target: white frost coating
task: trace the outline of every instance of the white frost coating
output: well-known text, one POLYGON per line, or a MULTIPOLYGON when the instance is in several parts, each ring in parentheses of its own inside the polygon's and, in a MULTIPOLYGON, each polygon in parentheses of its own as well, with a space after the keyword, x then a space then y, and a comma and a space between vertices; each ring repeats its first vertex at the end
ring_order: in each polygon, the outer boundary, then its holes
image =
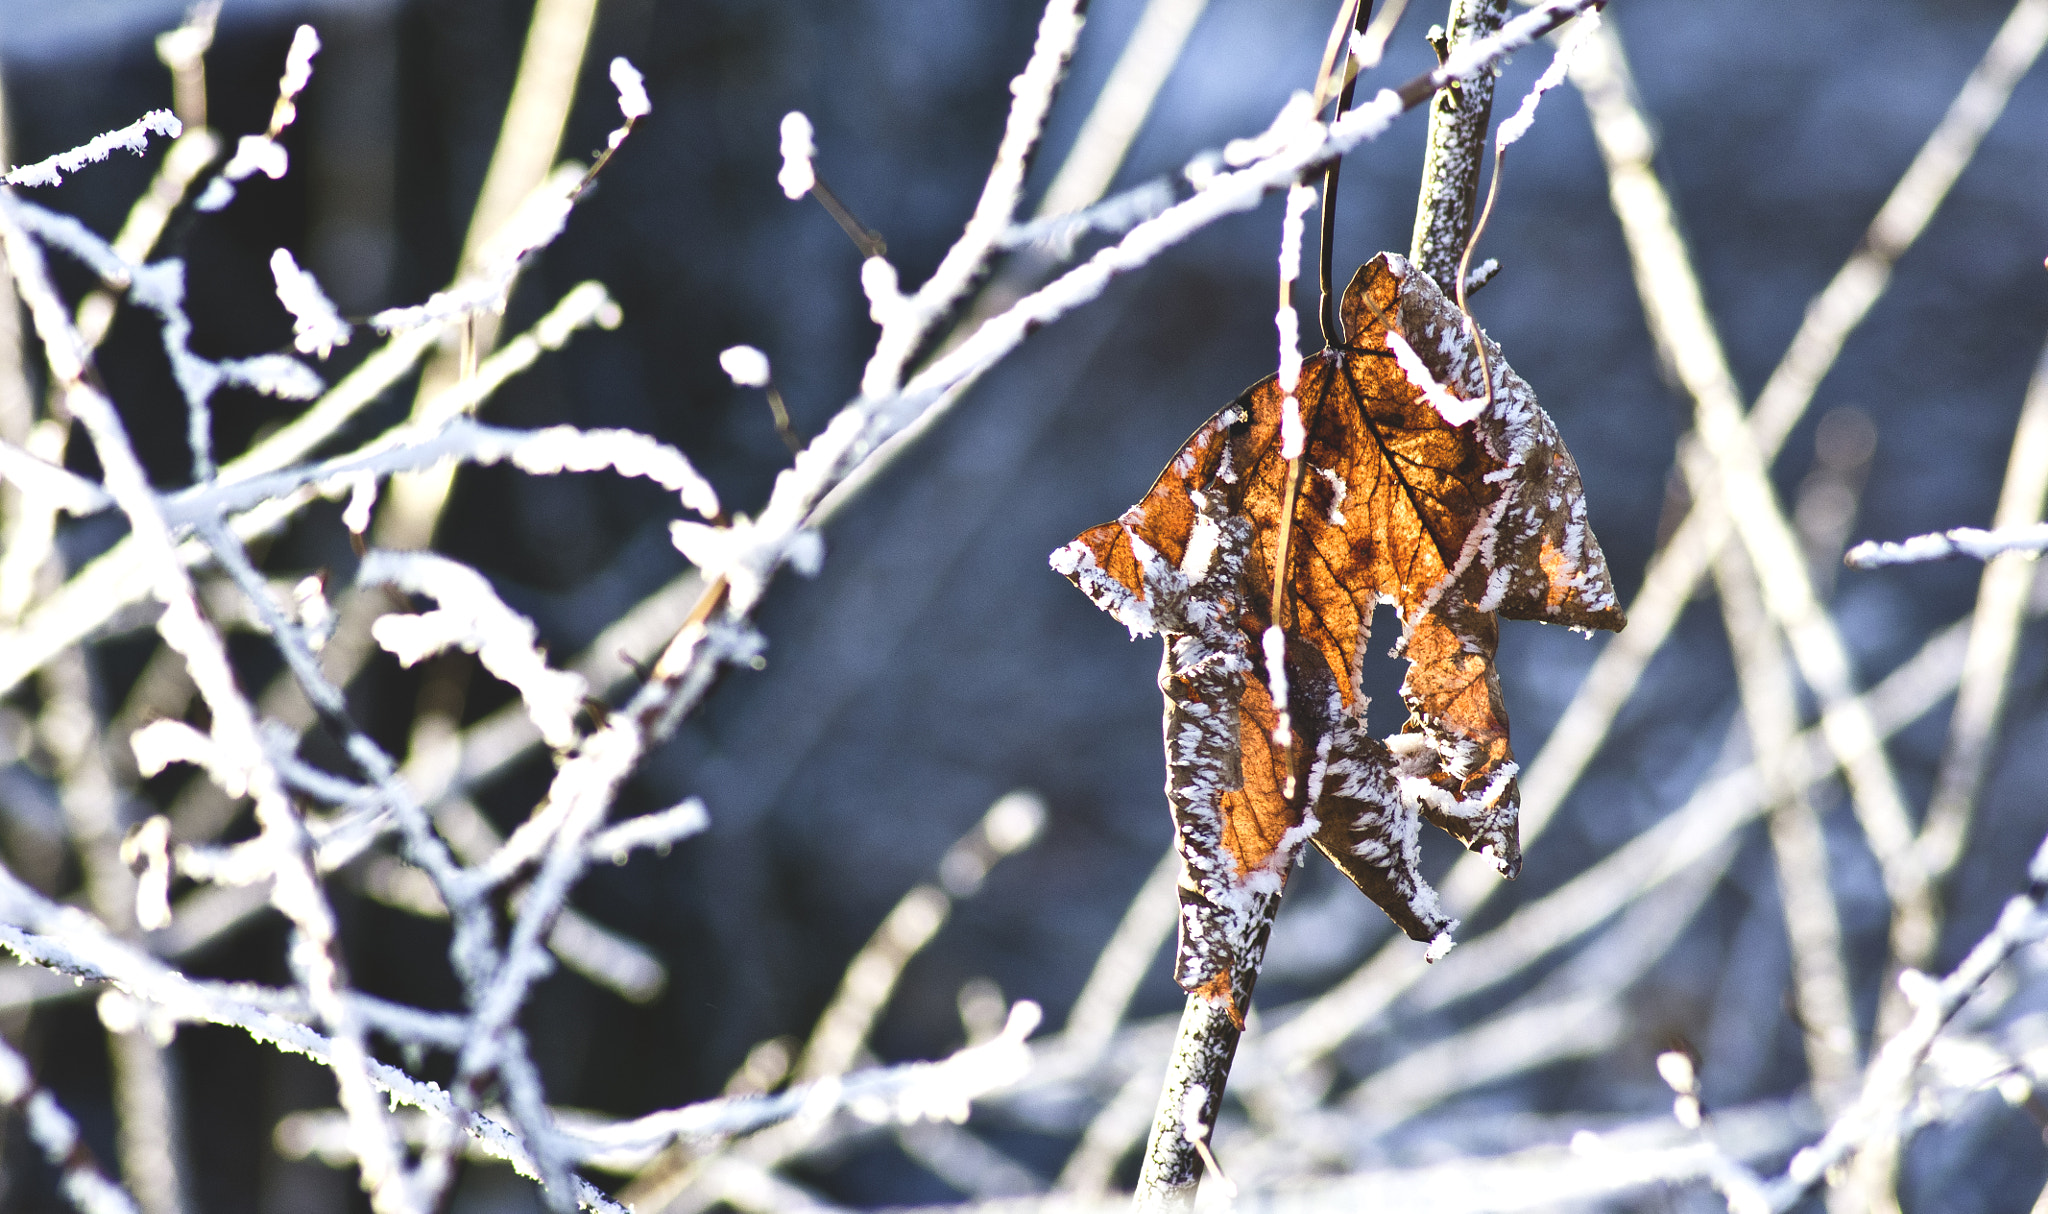
POLYGON ((814 132, 810 120, 800 111, 791 111, 785 115, 780 124, 780 151, 782 163, 777 180, 786 197, 792 200, 800 199, 812 189, 816 180, 811 158, 815 155, 814 132))
POLYGON ((379 478, 370 474, 359 474, 351 479, 349 500, 340 518, 347 529, 357 536, 365 534, 369 527, 372 513, 379 495, 379 478))
MULTIPOLYGON (((310 82, 312 59, 322 46, 313 26, 301 24, 297 29, 287 54, 284 72, 280 80, 280 103, 290 103, 310 82)), ((283 123, 273 123, 279 127, 290 123, 288 117, 283 123)))
POLYGON ((1191 1083, 1184 1089, 1179 1113, 1180 1131, 1184 1140, 1192 1145, 1201 1142, 1207 1138, 1208 1128, 1202 1121, 1202 1113, 1208 1097, 1206 1084, 1191 1083))
POLYGON ((292 592, 294 613, 299 624, 305 631, 307 644, 314 653, 319 653, 338 625, 338 618, 327 599, 322 576, 315 574, 306 576, 294 585, 292 592))
POLYGON ((270 264, 280 302, 294 318, 294 346, 302 353, 316 354, 323 359, 327 358, 335 347, 348 344, 353 328, 343 320, 312 274, 299 267, 289 250, 279 247, 273 253, 270 264))
POLYGON ((860 272, 861 285, 870 305, 870 317, 878 324, 886 327, 896 323, 910 303, 901 293, 897 270, 885 257, 875 256, 864 259, 860 272))
POLYGON ((651 104, 647 95, 642 74, 624 57, 614 57, 609 66, 609 78, 618 92, 618 104, 623 115, 630 123, 651 113, 651 104))
POLYGON ((1298 280, 1302 255, 1305 213, 1314 206, 1318 196, 1318 188, 1313 185, 1296 184, 1290 187, 1284 206, 1282 239, 1279 257, 1279 267, 1282 283, 1292 283, 1298 280))
POLYGON ((1305 447, 1305 428, 1301 415, 1299 399, 1290 391, 1283 400, 1281 434, 1282 438, 1281 453, 1283 458, 1290 460, 1300 457, 1305 447))
POLYGON ((1341 528, 1347 524, 1347 518, 1342 508, 1348 492, 1348 486, 1346 480, 1331 469, 1315 468, 1312 470, 1330 485, 1332 493, 1328 519, 1331 524, 1341 528))
POLYGON ((247 791, 246 773, 232 762, 213 737, 182 721, 161 718, 138 729, 129 738, 139 772, 146 777, 154 777, 175 762, 189 764, 207 770, 231 797, 239 797, 247 791))
POLYGON ((1321 141, 1324 129, 1316 118, 1316 109, 1312 95, 1307 90, 1295 90, 1271 125, 1259 135, 1248 139, 1235 139, 1226 144, 1223 153, 1223 161, 1232 168, 1240 168, 1283 153, 1294 152, 1321 141))
POLYGON ((418 437, 401 433, 397 445, 383 439, 356 453, 322 463, 187 490, 166 499, 165 515, 174 524, 187 525, 223 513, 237 513, 310 485, 333 492, 347 486, 353 495, 343 520, 355 531, 365 527, 376 499, 376 478, 396 472, 421 470, 449 460, 485 465, 506 463, 538 475, 609 470, 625 476, 647 479, 677 493, 684 507, 711 518, 720 512, 716 492, 681 452, 638 432, 623 430, 582 430, 564 425, 530 431, 491 427, 460 417, 418 437))
POLYGON ((243 136, 238 140, 235 152, 217 177, 212 180, 195 203, 195 208, 203 212, 218 212, 236 197, 235 184, 258 172, 273 180, 281 179, 289 169, 289 155, 284 146, 268 136, 243 136))
POLYGON ((357 573, 360 586, 389 585, 436 600, 438 609, 417 615, 384 615, 372 624, 372 636, 406 666, 454 646, 475 653, 487 670, 518 690, 536 727, 551 746, 562 747, 576 740, 575 720, 589 688, 580 674, 551 669, 538 649, 533 623, 504 605, 482 574, 464 564, 428 553, 376 551, 365 558, 357 573))
POLYGON ((739 345, 723 350, 719 356, 720 366, 737 386, 751 388, 765 388, 771 380, 771 364, 765 353, 749 345, 739 345))
POLYGON ((1496 149, 1504 149, 1522 138, 1532 126, 1536 110, 1542 96, 1562 83, 1572 60, 1579 49, 1599 25, 1602 14, 1596 9, 1588 11, 1577 18, 1561 42, 1550 63, 1523 99, 1515 112, 1499 126, 1496 138, 1496 149))
POLYGON ((501 228, 479 250, 477 272, 443 292, 433 293, 425 304, 388 309, 370 317, 368 324, 382 333, 395 333, 484 311, 503 312, 516 276, 528 257, 553 242, 565 226, 584 179, 584 171, 573 164, 559 168, 521 202, 501 228))
POLYGON ((664 852, 675 843, 701 832, 710 825, 708 811, 700 799, 692 797, 667 810, 631 818, 597 834, 590 841, 587 850, 594 859, 607 859, 616 864, 623 864, 631 851, 642 848, 653 848, 664 852))
MULTIPOLYGON (((1093 552, 1077 539, 1050 554, 1049 563, 1054 571, 1072 579, 1087 596, 1114 619, 1126 626, 1132 638, 1150 636, 1158 631, 1158 623, 1146 595, 1131 590, 1100 568, 1093 552)), ((1133 534, 1130 541, 1141 564, 1151 561, 1163 566, 1163 560, 1133 534)))
POLYGON ((1452 926, 1438 933, 1430 942, 1424 952, 1424 961, 1434 963, 1442 959, 1455 945, 1454 933, 1458 925, 1454 922, 1452 926))
POLYGON ((139 155, 145 152, 151 133, 175 138, 182 133, 182 124, 168 109, 152 110, 130 126, 101 134, 84 144, 41 161, 9 171, 0 180, 11 186, 35 187, 58 185, 65 174, 73 172, 87 164, 103 161, 115 150, 125 150, 139 155))
POLYGON ((1261 638, 1268 675, 1268 685, 1277 716, 1273 739, 1276 744, 1285 747, 1292 745, 1291 721, 1288 707, 1289 699, 1289 688, 1285 664, 1286 648, 1284 631, 1277 624, 1268 626, 1261 638))
POLYGON ((1303 360, 1299 347, 1299 328, 1298 315, 1290 303, 1279 308, 1275 315, 1276 328, 1279 336, 1278 383, 1285 392, 1292 394, 1299 381, 1300 370, 1303 360))
POLYGON ((724 577, 728 584, 728 596, 735 610, 750 610, 763 592, 774 569, 785 561, 806 577, 815 574, 822 565, 823 541, 814 530, 800 530, 779 535, 772 544, 764 541, 760 524, 743 516, 722 527, 681 520, 670 523, 671 542, 707 577, 724 577))
MULTIPOLYGON (((1205 512, 1197 512, 1179 568, 1181 574, 1191 582, 1198 581, 1207 576, 1213 566, 1221 533, 1214 520, 1205 512)), ((1055 568, 1060 553, 1055 552, 1055 568)), ((1071 571, 1061 570, 1065 574, 1071 571)))
POLYGON ((1844 559, 1852 567, 1864 569, 1948 559, 1961 556, 1984 560, 2006 553, 2037 555, 2048 548, 2048 522, 1991 530, 1960 528, 1918 536, 1895 542, 1866 541, 1851 548, 1844 559))
POLYGON ((311 368, 291 356, 280 354, 264 354, 245 359, 226 360, 216 364, 220 384, 244 387, 262 394, 288 400, 314 400, 325 392, 325 384, 311 368))
POLYGON ((1487 406, 1484 398, 1469 401, 1460 399, 1439 383, 1411 346, 1398 331, 1388 327, 1386 336, 1389 348, 1408 380, 1438 412, 1449 426, 1463 425, 1475 419, 1487 406))
POLYGON ((171 867, 168 852, 169 820, 160 814, 152 816, 122 841, 119 853, 121 860, 132 868, 141 865, 134 896, 134 912, 138 925, 145 930, 155 930, 169 926, 172 920, 168 896, 171 867))

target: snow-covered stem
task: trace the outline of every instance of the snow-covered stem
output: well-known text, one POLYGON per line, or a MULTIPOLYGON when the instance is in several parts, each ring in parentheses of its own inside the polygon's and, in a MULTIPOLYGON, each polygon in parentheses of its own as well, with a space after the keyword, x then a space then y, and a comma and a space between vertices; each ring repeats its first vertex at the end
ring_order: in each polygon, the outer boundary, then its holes
POLYGON ((562 747, 573 741, 588 686, 580 676, 551 669, 539 649, 533 623, 509 609, 482 575, 470 567, 432 553, 404 553, 379 550, 365 557, 356 576, 360 586, 387 585, 436 600, 438 608, 419 615, 384 615, 372 626, 373 637, 405 667, 455 647, 475 653, 486 669, 518 690, 542 736, 551 746, 562 747))
MULTIPOLYGON (((240 1029, 255 1040, 339 1070, 341 1047, 334 1037, 300 1023, 299 1017, 314 1010, 297 992, 286 998, 222 984, 194 981, 137 947, 113 939, 90 915, 46 900, 0 866, 0 947, 26 962, 90 981, 104 982, 179 1022, 206 1023, 240 1029)), ((517 1133, 480 1113, 463 1115, 440 1087, 414 1078, 399 1068, 366 1057, 363 1067, 381 1109, 386 1099, 433 1113, 438 1121, 451 1122, 523 1174, 537 1179, 536 1166, 517 1133)), ((359 1020, 402 1032, 426 1030, 433 1022, 352 996, 349 1001, 359 1020)), ((575 1194, 585 1208, 618 1214, 626 1211, 580 1179, 575 1194)), ((355 1153, 364 1145, 351 1124, 350 1148, 355 1153)))
POLYGON ((2008 553, 2037 555, 2048 548, 2048 524, 2030 522, 1986 530, 1966 527, 1916 536, 1900 541, 1866 541, 1851 548, 1844 562, 1855 569, 1870 569, 1967 557, 1983 561, 2008 553))
POLYGON ((1132 1208, 1139 1214, 1175 1214, 1192 1209, 1205 1165, 1195 1143, 1203 1136, 1212 1136, 1242 1029, 1234 1020, 1229 1001, 1188 995, 1146 1146, 1132 1208))
POLYGON ((2048 840, 2044 840, 2029 864, 2027 890, 2007 901, 1990 931, 1976 943, 1952 972, 1938 981, 1911 969, 1901 972, 1899 984, 1912 1011, 1909 1021, 1878 1050, 1866 1071, 1861 1093, 1817 1142, 1796 1154, 1770 1189, 1773 1210, 1790 1210, 1833 1168, 1846 1161, 1868 1142, 1897 1134, 1911 1098, 1915 1075, 1940 1033, 1984 983, 2019 950, 2048 933, 2042 902, 2048 898, 2048 840))
MULTIPOLYGON (((78 643, 119 610, 145 598, 149 586, 139 573, 140 549, 130 537, 119 542, 32 610, 15 629, 0 629, 0 693, 12 687, 67 645, 78 643)), ((222 468, 212 487, 224 491, 236 481, 286 468, 338 431, 409 370, 446 330, 432 326, 401 335, 368 359, 301 416, 222 468)), ((599 284, 587 282, 570 291, 542 320, 481 364, 472 378, 453 384, 426 403, 421 419, 436 424, 475 409, 508 379, 531 366, 543 351, 559 348, 573 332, 593 323, 605 327, 618 323, 619 310, 599 284)), ((245 537, 275 529, 313 498, 303 493, 281 498, 271 496, 235 520, 236 532, 245 537)), ((203 558, 203 547, 192 545, 183 550, 188 564, 203 558)))
POLYGON ((170 110, 152 110, 129 126, 101 134, 84 144, 31 165, 15 168, 0 176, 0 181, 9 186, 31 187, 58 185, 65 174, 74 172, 88 164, 103 161, 116 150, 124 150, 140 156, 146 150, 150 134, 176 139, 184 128, 170 110))
POLYGON ((685 1141, 700 1145, 746 1134, 794 1118, 821 1119, 841 1109, 865 1122, 906 1124, 921 1120, 963 1121, 972 1102, 1020 1081, 1030 1067, 1031 1050, 1025 1041, 1038 1025, 1041 1015, 1036 1005, 1022 1001, 1011 1008, 1003 1029, 995 1038, 965 1048, 942 1060, 873 1068, 798 1084, 773 1095, 713 1100, 606 1126, 578 1126, 571 1134, 580 1158, 590 1159, 606 1151, 647 1156, 672 1142, 685 1141))
POLYGON ((197 487, 167 497, 164 510, 174 525, 184 525, 212 515, 243 512, 306 487, 335 495, 364 476, 379 478, 451 462, 484 466, 507 463, 536 475, 609 470, 625 476, 646 478, 678 493, 688 507, 708 517, 717 515, 718 505, 715 492, 679 451, 636 432, 619 430, 583 430, 563 425, 528 431, 489 426, 459 416, 434 429, 403 425, 350 454, 269 474, 197 487))
POLYGON ((1015 216, 1026 173, 1057 90, 1084 24, 1083 0, 1048 0, 1030 59, 1012 85, 1013 100, 996 157, 975 208, 964 229, 925 284, 912 295, 875 308, 882 330, 862 379, 862 396, 876 399, 896 392, 910 357, 985 270, 1015 216))
MULTIPOLYGON (((397 764, 348 719, 344 694, 327 679, 299 626, 283 617, 237 542, 215 522, 200 525, 202 536, 257 609, 305 693, 344 742, 351 757, 377 784, 380 802, 395 811, 410 857, 430 875, 455 927, 449 959, 468 992, 472 1018, 462 1047, 465 1058, 481 1038, 493 1042, 488 1065, 505 1082, 515 1126, 532 1156, 552 1202, 559 1205, 570 1200, 572 1179, 556 1148, 532 1063, 518 1034, 484 1020, 480 1009, 486 998, 487 983, 503 976, 509 965, 494 946, 495 923, 485 887, 461 868, 434 830, 429 817, 398 779, 397 764)), ((387 559, 391 569, 367 560, 361 576, 372 583, 381 577, 407 587, 422 585, 447 598, 469 603, 471 621, 494 614, 477 603, 481 596, 496 604, 495 595, 466 582, 458 592, 442 558, 414 557, 411 563, 387 559)), ((428 1152, 411 1187, 422 1199, 434 1200, 448 1182, 445 1150, 428 1152)), ((458 1110, 473 1108, 473 1091, 459 1084, 453 1094, 458 1110)), ((493 640, 494 647, 521 648, 515 636, 493 640)), ((510 615, 498 604, 496 615, 510 615)), ((373 1175, 366 1159, 365 1177, 373 1175)))

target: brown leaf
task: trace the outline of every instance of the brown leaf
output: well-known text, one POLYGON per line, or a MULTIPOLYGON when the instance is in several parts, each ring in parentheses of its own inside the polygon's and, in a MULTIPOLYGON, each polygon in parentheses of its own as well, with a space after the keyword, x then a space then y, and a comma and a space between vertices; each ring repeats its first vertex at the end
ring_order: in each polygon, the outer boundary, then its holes
POLYGON ((1496 615, 1615 630, 1623 624, 1602 554, 1588 526, 1576 467, 1531 390, 1484 337, 1493 400, 1462 316, 1427 276, 1384 253, 1356 274, 1342 301, 1346 344, 1305 359, 1296 392, 1305 433, 1304 467, 1293 512, 1283 626, 1286 729, 1264 649, 1291 471, 1281 449, 1286 395, 1269 376, 1198 429, 1136 507, 1054 553, 1053 565, 1136 635, 1163 634, 1169 797, 1185 868, 1178 977, 1185 989, 1245 1006, 1274 900, 1302 843, 1309 838, 1412 937, 1445 948, 1455 927, 1418 871, 1417 820, 1431 820, 1513 876, 1519 866, 1516 775, 1494 662, 1496 615), (1384 601, 1401 613, 1406 731, 1384 742, 1367 734, 1360 676, 1374 607, 1384 601))

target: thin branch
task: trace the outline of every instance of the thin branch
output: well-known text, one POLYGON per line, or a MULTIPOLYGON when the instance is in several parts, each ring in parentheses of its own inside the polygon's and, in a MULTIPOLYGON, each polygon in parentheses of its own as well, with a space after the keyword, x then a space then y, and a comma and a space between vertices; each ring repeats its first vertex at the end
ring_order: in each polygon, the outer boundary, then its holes
MULTIPOLYGON (((1988 562, 1979 582, 1970 645, 1944 752, 1919 837, 1931 878, 1938 881, 1951 873, 1961 857, 1971 817, 1986 776, 2008 696, 2010 674, 2018 649, 2019 626, 2024 617, 2029 589, 2039 570, 2030 562, 2010 560, 1988 562)), ((2048 503, 2048 348, 2043 349, 2023 403, 1994 520, 1997 532, 2037 526, 2048 503)))
POLYGON ((1841 635, 1816 594, 1800 544, 1775 494, 1764 456, 1745 421, 1740 396, 1700 290, 1667 194, 1650 163, 1647 126, 1624 85, 1621 45, 1610 24, 1595 31, 1572 69, 1594 118, 1594 134, 1607 163, 1612 201, 1627 241, 1643 306, 1661 354, 1694 399, 1698 442, 1681 450, 1681 464, 1696 498, 1705 492, 1718 492, 1759 577, 1765 605, 1785 635, 1801 673, 1819 700, 1822 729, 1842 757, 1859 822, 1881 866, 1893 909, 1893 950, 1903 963, 1912 964, 1933 948, 1933 895, 1915 846, 1910 814, 1872 722, 1856 697, 1854 670, 1841 635))

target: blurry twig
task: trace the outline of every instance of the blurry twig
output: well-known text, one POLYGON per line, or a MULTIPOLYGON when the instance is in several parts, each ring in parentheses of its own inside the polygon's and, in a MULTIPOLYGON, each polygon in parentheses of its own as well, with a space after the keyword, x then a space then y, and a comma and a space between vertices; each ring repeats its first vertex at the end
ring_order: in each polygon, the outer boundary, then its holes
POLYGON ((1627 239, 1645 312, 1661 354, 1694 399, 1699 443, 1683 445, 1680 461, 1696 497, 1718 493, 1758 576, 1764 604, 1785 636, 1799 669, 1819 701, 1821 729, 1842 757, 1859 822, 1880 864, 1893 908, 1891 947, 1904 964, 1923 956, 1933 947, 1934 899, 1916 848, 1910 814, 1872 722, 1856 697, 1853 668, 1841 635, 1814 591, 1803 552, 1771 485, 1765 457, 1744 418, 1740 396, 1694 274, 1667 195, 1651 164, 1647 125, 1628 91, 1620 41, 1610 26, 1595 31, 1572 69, 1594 119, 1595 136, 1608 166, 1611 198, 1627 239))
POLYGON ((1763 790, 1794 976, 1793 993, 1805 1044, 1805 1055, 1817 1104, 1830 1113, 1841 1105, 1859 1070, 1855 1015, 1825 839, 1820 818, 1803 784, 1794 777, 1790 743, 1798 731, 1798 690, 1778 633, 1764 611, 1761 595, 1744 553, 1725 547, 1716 559, 1716 580, 1728 635, 1734 649, 1743 710, 1763 790))
MULTIPOLYGON (((2009 680, 2029 591, 2038 571, 2029 561, 1988 561, 1980 579, 1970 643, 1945 749, 1918 840, 1931 878, 1938 882, 1951 873, 1962 855, 1974 807, 1984 782, 2007 699, 2009 680)), ((2044 348, 2025 396, 1993 525, 2001 531, 2038 524, 2048 501, 2048 348, 2044 348)), ((2048 2, 2040 5, 2043 31, 2048 31, 2048 2)))
POLYGON ((1944 1027, 1997 970, 2019 949, 2041 938, 2045 926, 2041 906, 2048 897, 2048 839, 2044 841, 2029 864, 2027 891, 2006 901, 1994 926, 1947 976, 1937 981, 1910 970, 1902 980, 1912 1012, 1907 1022, 1871 1059, 1859 1097, 1833 1122, 1821 1140, 1796 1154, 1770 1191, 1774 1210, 1787 1211, 1832 1169, 1874 1140, 1881 1141, 1895 1136, 1913 1091, 1915 1074, 1944 1027))

